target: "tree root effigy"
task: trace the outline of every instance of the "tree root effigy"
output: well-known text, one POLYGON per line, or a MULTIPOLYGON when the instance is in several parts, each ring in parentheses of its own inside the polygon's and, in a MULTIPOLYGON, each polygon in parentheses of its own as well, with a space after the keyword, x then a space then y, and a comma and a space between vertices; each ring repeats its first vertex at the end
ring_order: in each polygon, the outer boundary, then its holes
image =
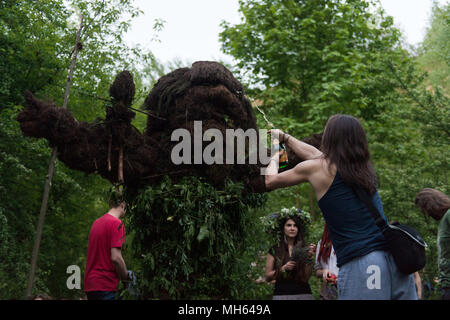
MULTIPOLYGON (((245 96, 243 87, 227 68, 216 62, 201 61, 193 64, 191 68, 178 69, 160 78, 144 102, 145 109, 149 112, 146 129, 142 134, 130 124, 136 113, 130 110, 135 92, 135 87, 132 76, 127 70, 119 73, 110 88, 111 104, 107 109, 105 120, 88 123, 77 121, 68 110, 57 107, 54 103, 40 101, 29 92, 25 93, 26 107, 18 116, 22 132, 27 136, 47 139, 51 145, 57 147, 59 159, 69 167, 87 173, 97 173, 113 183, 122 183, 127 186, 143 186, 156 183, 165 175, 169 175, 173 181, 184 176, 200 176, 213 185, 220 188, 226 179, 243 182, 248 192, 265 192, 264 177, 260 175, 261 163, 254 164, 185 164, 175 165, 171 160, 171 152, 177 142, 171 141, 172 132, 177 129, 185 129, 194 137, 194 121, 202 121, 202 130, 218 129, 225 138, 227 129, 258 130, 254 113, 249 101, 245 96)), ((289 150, 289 168, 301 161, 289 150)), ((311 138, 309 143, 318 146, 320 139, 319 135, 311 138)), ((202 141, 202 150, 210 143, 202 141)), ((223 140, 223 150, 226 151, 226 144, 223 140)), ((195 149, 191 140, 191 150, 195 149)), ((194 153, 190 162, 194 163, 194 153)), ((248 145, 246 151, 248 157, 248 145)))

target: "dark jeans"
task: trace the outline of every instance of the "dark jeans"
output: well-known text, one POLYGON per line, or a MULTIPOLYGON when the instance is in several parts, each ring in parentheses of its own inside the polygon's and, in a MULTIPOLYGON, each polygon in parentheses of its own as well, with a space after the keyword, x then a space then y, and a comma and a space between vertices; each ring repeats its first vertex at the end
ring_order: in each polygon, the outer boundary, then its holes
POLYGON ((450 300, 450 287, 447 287, 442 289, 442 295, 441 300, 450 300))
POLYGON ((90 292, 86 292, 87 298, 89 300, 116 300, 116 292, 114 291, 92 291, 90 292))

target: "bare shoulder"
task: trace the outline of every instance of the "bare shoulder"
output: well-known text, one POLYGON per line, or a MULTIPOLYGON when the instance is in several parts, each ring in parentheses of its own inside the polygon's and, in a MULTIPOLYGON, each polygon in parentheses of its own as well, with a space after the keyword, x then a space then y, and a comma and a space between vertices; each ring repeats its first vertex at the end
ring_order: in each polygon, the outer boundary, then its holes
POLYGON ((336 169, 335 165, 330 165, 328 160, 322 158, 320 159, 315 159, 316 161, 313 166, 314 166, 314 171, 310 176, 310 180, 309 180, 315 191, 317 200, 319 200, 327 191, 331 185, 333 181, 336 174, 336 169))
POLYGON ((295 168, 296 170, 303 171, 310 173, 313 173, 319 170, 323 167, 323 163, 322 165, 323 160, 319 158, 315 158, 317 159, 312 159, 303 161, 298 164, 297 165, 295 168))

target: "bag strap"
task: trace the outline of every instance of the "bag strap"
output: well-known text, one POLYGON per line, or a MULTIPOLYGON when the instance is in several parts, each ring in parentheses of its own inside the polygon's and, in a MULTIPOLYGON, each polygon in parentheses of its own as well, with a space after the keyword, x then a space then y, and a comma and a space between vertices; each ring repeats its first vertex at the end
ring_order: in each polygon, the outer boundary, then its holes
POLYGON ((376 224, 381 231, 383 232, 385 228, 389 227, 388 226, 388 225, 381 215, 377 208, 374 205, 372 199, 366 191, 361 188, 353 188, 359 199, 363 201, 363 202, 366 206, 374 219, 376 224))

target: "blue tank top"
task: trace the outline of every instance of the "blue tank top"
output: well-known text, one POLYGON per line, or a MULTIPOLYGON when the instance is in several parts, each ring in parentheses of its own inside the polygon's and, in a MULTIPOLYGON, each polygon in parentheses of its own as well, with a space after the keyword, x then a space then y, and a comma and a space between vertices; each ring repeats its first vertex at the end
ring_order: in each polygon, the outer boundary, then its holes
MULTIPOLYGON (((332 184, 326 193, 318 202, 320 208, 327 224, 330 235, 336 254, 338 267, 340 267, 354 258, 363 256, 373 251, 385 249, 385 240, 383 235, 377 226, 371 214, 364 204, 358 197, 351 187, 347 186, 340 176, 337 173, 332 184)), ((373 203, 386 221, 381 200, 377 191, 373 197, 373 203)))

